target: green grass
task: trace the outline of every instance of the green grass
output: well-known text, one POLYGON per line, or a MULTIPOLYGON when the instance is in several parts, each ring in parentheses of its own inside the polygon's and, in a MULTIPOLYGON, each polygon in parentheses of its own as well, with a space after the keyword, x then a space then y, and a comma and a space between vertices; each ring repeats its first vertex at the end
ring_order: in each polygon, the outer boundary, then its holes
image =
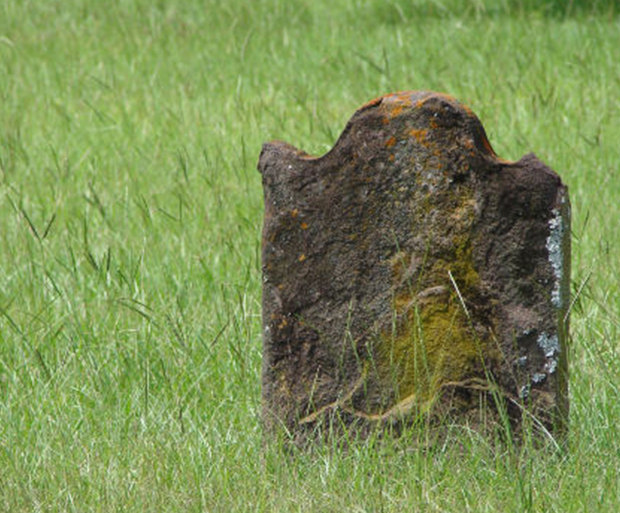
POLYGON ((501 511, 620 511, 620 151, 620 9, 614 1, 358 0, 151 1, 5 0, 0 5, 0 511, 300 511, 501 511), (263 445, 260 423, 260 240, 262 193, 256 164, 262 141, 279 137, 316 154, 328 150, 358 105, 380 94, 405 88, 449 91, 479 114, 499 155, 515 160, 530 150, 559 172, 570 188, 573 206, 573 290, 584 286, 572 316, 571 427, 568 450, 495 448, 466 432, 429 451, 405 450, 402 444, 366 442, 347 451, 335 446, 289 456, 278 444, 263 445))

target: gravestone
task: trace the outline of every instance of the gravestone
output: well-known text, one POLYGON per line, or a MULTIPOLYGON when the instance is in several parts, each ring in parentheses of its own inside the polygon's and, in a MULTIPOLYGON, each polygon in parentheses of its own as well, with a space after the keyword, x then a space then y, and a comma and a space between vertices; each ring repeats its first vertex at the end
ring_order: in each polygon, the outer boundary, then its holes
POLYGON ((567 344, 570 267, 570 208, 568 192, 558 175, 531 153, 512 163, 496 156, 477 117, 468 108, 448 95, 428 92, 403 92, 380 97, 359 108, 334 146, 325 156, 313 157, 283 142, 270 142, 263 146, 258 167, 263 179, 265 209, 262 248, 263 292, 263 415, 267 430, 285 429, 300 441, 316 430, 352 429, 363 436, 377 427, 406 425, 424 418, 447 418, 475 426, 506 413, 513 428, 519 430, 525 418, 553 433, 566 427, 568 408, 567 344))

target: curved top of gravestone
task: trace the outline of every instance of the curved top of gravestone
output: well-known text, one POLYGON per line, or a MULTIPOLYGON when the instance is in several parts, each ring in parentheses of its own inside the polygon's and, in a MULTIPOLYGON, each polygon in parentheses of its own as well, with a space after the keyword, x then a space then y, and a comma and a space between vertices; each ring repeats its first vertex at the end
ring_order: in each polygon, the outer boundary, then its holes
POLYGON ((460 152, 466 154, 473 160, 486 160, 495 163, 510 164, 510 162, 498 157, 489 142, 484 129, 479 119, 468 107, 449 95, 430 91, 404 91, 384 95, 368 102, 358 109, 352 117, 332 149, 322 156, 313 156, 282 141, 270 141, 263 146, 258 167, 261 172, 269 172, 270 164, 274 159, 278 161, 284 157, 317 167, 331 167, 340 160, 355 158, 368 162, 373 159, 380 159, 385 151, 395 147, 402 137, 414 138, 419 144, 443 152, 450 153, 460 152))

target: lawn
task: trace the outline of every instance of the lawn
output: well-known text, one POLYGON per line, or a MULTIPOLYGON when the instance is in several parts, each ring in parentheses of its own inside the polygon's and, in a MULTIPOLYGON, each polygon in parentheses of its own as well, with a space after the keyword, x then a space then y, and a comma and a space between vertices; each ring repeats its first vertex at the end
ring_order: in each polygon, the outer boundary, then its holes
POLYGON ((387 512, 620 511, 620 6, 614 0, 411 0, 203 0, 3 0, 0 4, 0 512, 43 511, 107 512, 248 511, 387 512), (318 155, 330 149, 353 111, 366 101, 389 91, 425 88, 450 93, 469 105, 480 117, 498 155, 512 160, 532 151, 560 174, 569 187, 573 206, 573 295, 579 294, 572 311, 570 435, 567 449, 495 446, 471 433, 457 433, 449 441, 426 450, 373 439, 344 449, 335 443, 293 453, 263 439, 260 422, 261 325, 260 320, 262 190, 256 166, 262 142, 278 138, 318 155))

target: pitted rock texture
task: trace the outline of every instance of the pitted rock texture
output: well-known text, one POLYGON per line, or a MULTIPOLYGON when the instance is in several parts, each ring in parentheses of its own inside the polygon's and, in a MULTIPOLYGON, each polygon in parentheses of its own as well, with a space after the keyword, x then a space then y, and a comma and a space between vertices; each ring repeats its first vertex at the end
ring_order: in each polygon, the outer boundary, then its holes
POLYGON ((472 424, 494 417, 480 410, 505 411, 517 431, 526 416, 551 431, 565 429, 568 412, 568 380, 567 355, 570 264, 570 209, 568 192, 557 174, 530 153, 515 163, 496 156, 476 115, 450 96, 429 92, 405 92, 387 95, 367 103, 355 113, 332 150, 322 157, 313 157, 283 142, 269 142, 263 146, 258 168, 262 174, 265 208, 262 248, 263 282, 263 416, 269 431, 283 427, 299 440, 318 430, 354 429, 363 435, 380 426, 398 426, 441 415, 472 424))

